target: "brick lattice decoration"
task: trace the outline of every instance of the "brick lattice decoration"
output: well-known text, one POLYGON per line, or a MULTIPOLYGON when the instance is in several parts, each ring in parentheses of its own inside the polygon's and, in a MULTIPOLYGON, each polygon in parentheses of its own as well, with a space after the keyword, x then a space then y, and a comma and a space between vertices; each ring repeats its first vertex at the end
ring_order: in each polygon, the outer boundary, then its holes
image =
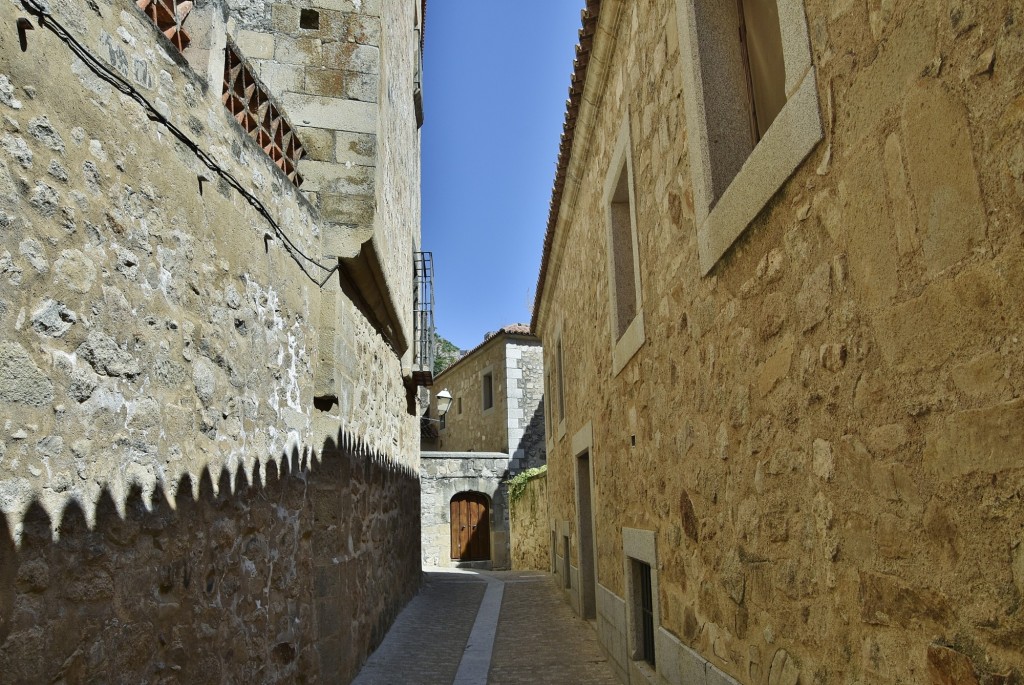
POLYGON ((183 25, 194 4, 191 0, 137 0, 137 5, 153 22, 182 54, 192 40, 188 33, 183 29, 183 25))
POLYGON ((302 185, 302 179, 298 172, 298 163, 306 153, 291 126, 263 88, 257 81, 244 61, 229 43, 226 52, 222 102, 236 120, 298 188, 302 185))

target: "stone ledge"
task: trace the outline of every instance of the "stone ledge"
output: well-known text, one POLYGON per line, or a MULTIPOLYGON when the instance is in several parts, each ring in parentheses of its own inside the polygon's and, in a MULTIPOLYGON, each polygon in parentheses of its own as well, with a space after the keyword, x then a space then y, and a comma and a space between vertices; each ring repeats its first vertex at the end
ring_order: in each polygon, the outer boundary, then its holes
POLYGON ((421 459, 488 459, 497 460, 501 459, 508 460, 511 455, 499 452, 421 452, 421 459))

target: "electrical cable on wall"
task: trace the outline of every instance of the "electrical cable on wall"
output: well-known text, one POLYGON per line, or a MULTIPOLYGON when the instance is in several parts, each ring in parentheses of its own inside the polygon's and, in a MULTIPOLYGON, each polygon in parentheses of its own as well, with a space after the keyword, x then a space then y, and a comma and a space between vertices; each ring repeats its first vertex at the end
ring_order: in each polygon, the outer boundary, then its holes
MULTIPOLYGON (((338 271, 339 266, 328 267, 304 253, 281 227, 264 204, 229 172, 223 168, 204 150, 151 104, 144 95, 94 55, 62 26, 39 0, 21 0, 22 7, 37 18, 40 27, 47 29, 68 46, 71 51, 97 76, 140 105, 150 120, 163 125, 205 165, 239 193, 268 223, 291 257, 307 277, 321 289, 334 273, 338 271), (315 277, 307 268, 304 261, 326 272, 322 280, 315 277)), ((23 36, 24 32, 19 21, 19 31, 23 36)), ((27 49, 23 38, 22 49, 27 49)))

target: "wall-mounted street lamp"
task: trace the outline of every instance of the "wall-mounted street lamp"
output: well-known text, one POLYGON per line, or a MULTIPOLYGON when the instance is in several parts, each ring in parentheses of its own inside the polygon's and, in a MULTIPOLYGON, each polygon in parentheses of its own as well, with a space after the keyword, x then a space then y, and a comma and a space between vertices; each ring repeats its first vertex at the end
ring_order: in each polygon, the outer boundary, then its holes
POLYGON ((444 416, 449 410, 452 404, 453 399, 451 393, 446 389, 442 389, 436 396, 438 412, 439 416, 444 416))
MULTIPOLYGON (((451 407, 453 399, 451 394, 446 388, 436 394, 437 408, 439 417, 444 417, 451 407)), ((425 416, 421 420, 423 421, 441 423, 441 418, 436 419, 425 416)))

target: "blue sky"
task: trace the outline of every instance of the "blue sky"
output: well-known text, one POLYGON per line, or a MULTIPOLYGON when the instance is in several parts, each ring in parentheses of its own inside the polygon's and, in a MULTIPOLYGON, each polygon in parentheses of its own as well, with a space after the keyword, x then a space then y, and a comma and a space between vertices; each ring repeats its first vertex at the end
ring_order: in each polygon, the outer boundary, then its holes
POLYGON ((435 313, 438 332, 464 350, 476 346, 487 332, 509 323, 529 322, 549 204, 583 0, 431 0, 427 3, 424 84, 425 122, 422 131, 423 249, 433 252, 435 263, 435 313))

